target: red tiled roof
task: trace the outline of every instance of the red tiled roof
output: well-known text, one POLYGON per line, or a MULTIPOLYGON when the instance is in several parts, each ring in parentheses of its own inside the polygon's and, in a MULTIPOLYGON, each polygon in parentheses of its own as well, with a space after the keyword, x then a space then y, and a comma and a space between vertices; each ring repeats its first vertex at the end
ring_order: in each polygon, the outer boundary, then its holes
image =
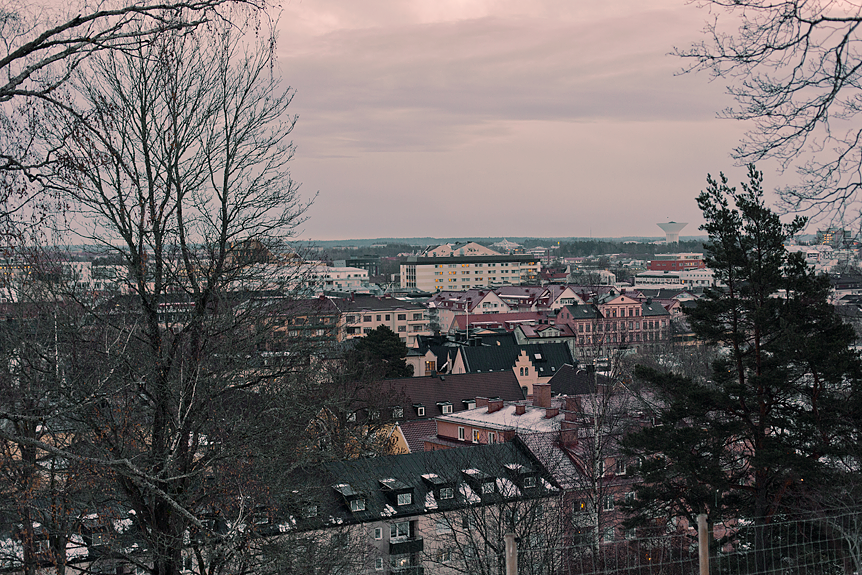
POLYGON ((436 421, 432 420, 413 420, 411 421, 403 421, 400 425, 401 430, 408 444, 411 453, 424 451, 424 446, 425 438, 436 434, 436 421))

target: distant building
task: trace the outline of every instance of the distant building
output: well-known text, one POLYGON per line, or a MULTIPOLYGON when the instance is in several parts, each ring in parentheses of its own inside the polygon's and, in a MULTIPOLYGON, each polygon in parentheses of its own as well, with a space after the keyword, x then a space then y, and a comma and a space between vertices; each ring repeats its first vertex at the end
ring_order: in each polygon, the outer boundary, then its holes
POLYGON ((518 243, 508 241, 507 239, 503 239, 502 241, 492 244, 492 247, 496 248, 502 252, 507 253, 511 253, 522 247, 521 244, 516 244, 518 243))
POLYGON ((465 290, 469 288, 511 284, 518 285, 536 283, 542 264, 534 256, 522 255, 491 255, 489 256, 442 257, 409 257, 400 267, 400 284, 402 288, 415 288, 429 292, 465 290))
POLYGON ((319 292, 331 291, 348 292, 367 291, 369 287, 369 274, 368 270, 352 267, 339 267, 318 265, 309 268, 307 282, 319 292))
POLYGON ((385 296, 380 297, 357 295, 350 298, 332 299, 341 312, 339 340, 352 339, 366 335, 381 325, 387 326, 400 337, 408 347, 417 347, 417 336, 430 336, 432 333, 429 327, 425 306, 385 296))
POLYGON ((827 245, 837 248, 843 247, 852 243, 853 241, 853 237, 849 229, 838 228, 829 228, 825 230, 818 230, 816 237, 816 244, 827 245))
POLYGON ((358 268, 366 270, 369 276, 374 276, 379 275, 379 271, 381 258, 379 256, 364 255, 349 258, 345 260, 334 260, 333 265, 337 267, 347 267, 358 268))
POLYGON ((444 244, 428 250, 423 255, 427 257, 455 257, 488 256, 501 255, 500 253, 475 242, 470 242, 466 243, 444 244))
POLYGON ((647 270, 652 271, 675 271, 705 268, 705 263, 702 253, 676 253, 674 254, 658 254, 647 264, 647 270))

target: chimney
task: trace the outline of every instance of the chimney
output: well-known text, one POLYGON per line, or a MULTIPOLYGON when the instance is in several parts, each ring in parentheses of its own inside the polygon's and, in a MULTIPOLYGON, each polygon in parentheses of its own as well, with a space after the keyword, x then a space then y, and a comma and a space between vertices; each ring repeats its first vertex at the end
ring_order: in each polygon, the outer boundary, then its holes
POLYGON ((567 447, 572 447, 578 445, 577 427, 575 423, 570 421, 563 421, 561 424, 561 435, 560 439, 562 444, 567 447))
POLYGON ((548 408, 547 410, 546 408, 546 413, 545 418, 548 419, 552 418, 558 415, 560 410, 558 409, 560 408, 548 408))
POLYGON ((488 409, 487 413, 493 413, 502 409, 503 405, 503 400, 499 398, 489 398, 488 401, 488 409))
POLYGON ((476 397, 476 408, 479 408, 488 407, 489 403, 489 399, 485 397, 476 397))
POLYGON ((565 411, 565 419, 568 421, 575 421, 576 412, 577 413, 582 411, 581 398, 580 396, 567 396, 565 399, 564 409, 565 411))
POLYGON ((523 415, 525 412, 525 405, 522 403, 518 403, 515 407, 515 415, 523 415))
POLYGON ((533 386, 533 405, 538 407, 549 408, 551 407, 551 388, 549 383, 535 383, 533 386))

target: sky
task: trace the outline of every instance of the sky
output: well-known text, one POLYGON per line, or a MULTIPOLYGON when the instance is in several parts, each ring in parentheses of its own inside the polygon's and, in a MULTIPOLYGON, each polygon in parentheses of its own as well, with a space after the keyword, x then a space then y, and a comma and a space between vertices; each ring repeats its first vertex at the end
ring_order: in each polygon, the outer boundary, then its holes
MULTIPOLYGON (((744 179, 745 170, 735 165, 729 153, 744 135, 745 124, 717 118, 716 112, 733 104, 723 84, 704 74, 678 74, 684 62, 668 53, 699 40, 708 12, 682 0, 603 0, 599 2, 559 0, 289 0, 284 3, 278 24, 277 65, 284 82, 295 89, 292 111, 300 117, 292 136, 297 148, 290 172, 306 197, 318 194, 299 237, 314 240, 391 237, 581 237, 664 236, 656 222, 689 222, 680 235, 700 235, 701 216, 694 200, 711 173, 725 172, 734 184, 744 179)), ((781 180, 767 165, 765 170, 767 188, 781 180)))

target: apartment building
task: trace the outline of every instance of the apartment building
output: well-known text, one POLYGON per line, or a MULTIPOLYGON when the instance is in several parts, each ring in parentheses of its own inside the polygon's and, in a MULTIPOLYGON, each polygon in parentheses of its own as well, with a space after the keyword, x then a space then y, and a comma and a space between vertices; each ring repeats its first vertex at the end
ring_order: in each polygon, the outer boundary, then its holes
POLYGON ((332 299, 342 314, 339 324, 339 341, 362 337, 382 325, 387 326, 401 338, 408 347, 417 347, 417 336, 432 336, 429 324, 426 308, 422 305, 404 301, 387 296, 380 297, 364 295, 356 295, 350 298, 332 299))
POLYGON ((542 263, 532 255, 504 255, 497 256, 433 257, 409 257, 400 267, 400 287, 405 288, 414 288, 428 292, 465 290, 476 287, 483 287, 499 285, 536 284, 542 263))

